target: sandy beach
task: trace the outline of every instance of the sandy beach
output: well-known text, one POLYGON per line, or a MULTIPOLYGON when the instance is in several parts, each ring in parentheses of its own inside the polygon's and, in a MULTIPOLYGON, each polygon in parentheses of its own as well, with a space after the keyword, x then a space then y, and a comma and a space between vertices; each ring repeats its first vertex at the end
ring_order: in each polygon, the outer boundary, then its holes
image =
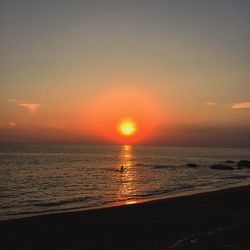
POLYGON ((250 226, 250 186, 240 187, 188 196, 154 201, 143 203, 117 207, 97 209, 90 211, 82 211, 38 216, 12 220, 0 221, 1 238, 0 249, 9 249, 250 249, 250 240, 249 236, 250 226))

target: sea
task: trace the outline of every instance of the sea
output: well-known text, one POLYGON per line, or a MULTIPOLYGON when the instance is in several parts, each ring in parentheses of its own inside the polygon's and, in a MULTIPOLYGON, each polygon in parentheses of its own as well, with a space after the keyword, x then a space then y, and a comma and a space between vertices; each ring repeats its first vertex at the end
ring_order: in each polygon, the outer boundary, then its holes
POLYGON ((250 149, 234 148, 178 147, 159 147, 147 146, 117 145, 74 145, 52 144, 0 144, 0 220, 12 219, 37 215, 79 210, 95 209, 101 207, 124 205, 151 200, 202 192, 249 184, 250 180, 250 169, 242 168, 237 168, 237 162, 241 160, 250 160, 250 149), (211 169, 212 164, 222 164, 232 166, 232 170, 211 169), (197 165, 192 167, 187 166, 190 162, 197 165))

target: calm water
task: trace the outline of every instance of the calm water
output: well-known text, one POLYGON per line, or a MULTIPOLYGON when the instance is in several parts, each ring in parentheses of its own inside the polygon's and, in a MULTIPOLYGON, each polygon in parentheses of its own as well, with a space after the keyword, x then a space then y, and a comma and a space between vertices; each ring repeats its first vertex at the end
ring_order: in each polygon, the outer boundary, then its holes
POLYGON ((153 147, 131 146, 58 145, 1 144, 0 151, 0 219, 4 219, 28 216, 40 213, 49 213, 67 210, 97 207, 107 205, 113 205, 133 202, 139 200, 163 197, 184 192, 207 190, 213 188, 223 188, 233 185, 242 183, 250 180, 250 170, 245 169, 225 170, 213 170, 208 166, 215 163, 222 163, 227 160, 239 161, 243 159, 250 160, 250 149, 196 148, 153 147), (195 163, 200 165, 196 168, 190 168, 185 165, 188 163, 195 163), (124 165, 124 172, 119 172, 121 165, 124 165))

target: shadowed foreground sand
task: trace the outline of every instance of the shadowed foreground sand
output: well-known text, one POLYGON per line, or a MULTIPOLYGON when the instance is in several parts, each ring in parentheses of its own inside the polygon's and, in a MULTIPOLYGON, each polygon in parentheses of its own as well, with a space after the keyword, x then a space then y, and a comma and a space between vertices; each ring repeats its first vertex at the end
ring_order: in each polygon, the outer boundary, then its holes
POLYGON ((126 206, 60 214, 39 216, 35 217, 5 221, 0 222, 1 238, 0 245, 0 249, 120 249, 210 249, 237 249, 241 250, 250 249, 250 186, 246 186, 208 193, 200 194, 186 197, 174 198, 126 206))

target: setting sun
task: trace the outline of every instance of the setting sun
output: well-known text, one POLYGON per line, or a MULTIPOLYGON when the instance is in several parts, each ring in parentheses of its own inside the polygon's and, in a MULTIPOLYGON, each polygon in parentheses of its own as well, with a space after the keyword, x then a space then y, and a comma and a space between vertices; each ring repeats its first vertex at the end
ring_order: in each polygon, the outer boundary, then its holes
POLYGON ((124 121, 126 122, 122 122, 119 126, 119 130, 122 135, 129 136, 133 135, 136 131, 137 130, 134 122, 128 121, 124 121))

